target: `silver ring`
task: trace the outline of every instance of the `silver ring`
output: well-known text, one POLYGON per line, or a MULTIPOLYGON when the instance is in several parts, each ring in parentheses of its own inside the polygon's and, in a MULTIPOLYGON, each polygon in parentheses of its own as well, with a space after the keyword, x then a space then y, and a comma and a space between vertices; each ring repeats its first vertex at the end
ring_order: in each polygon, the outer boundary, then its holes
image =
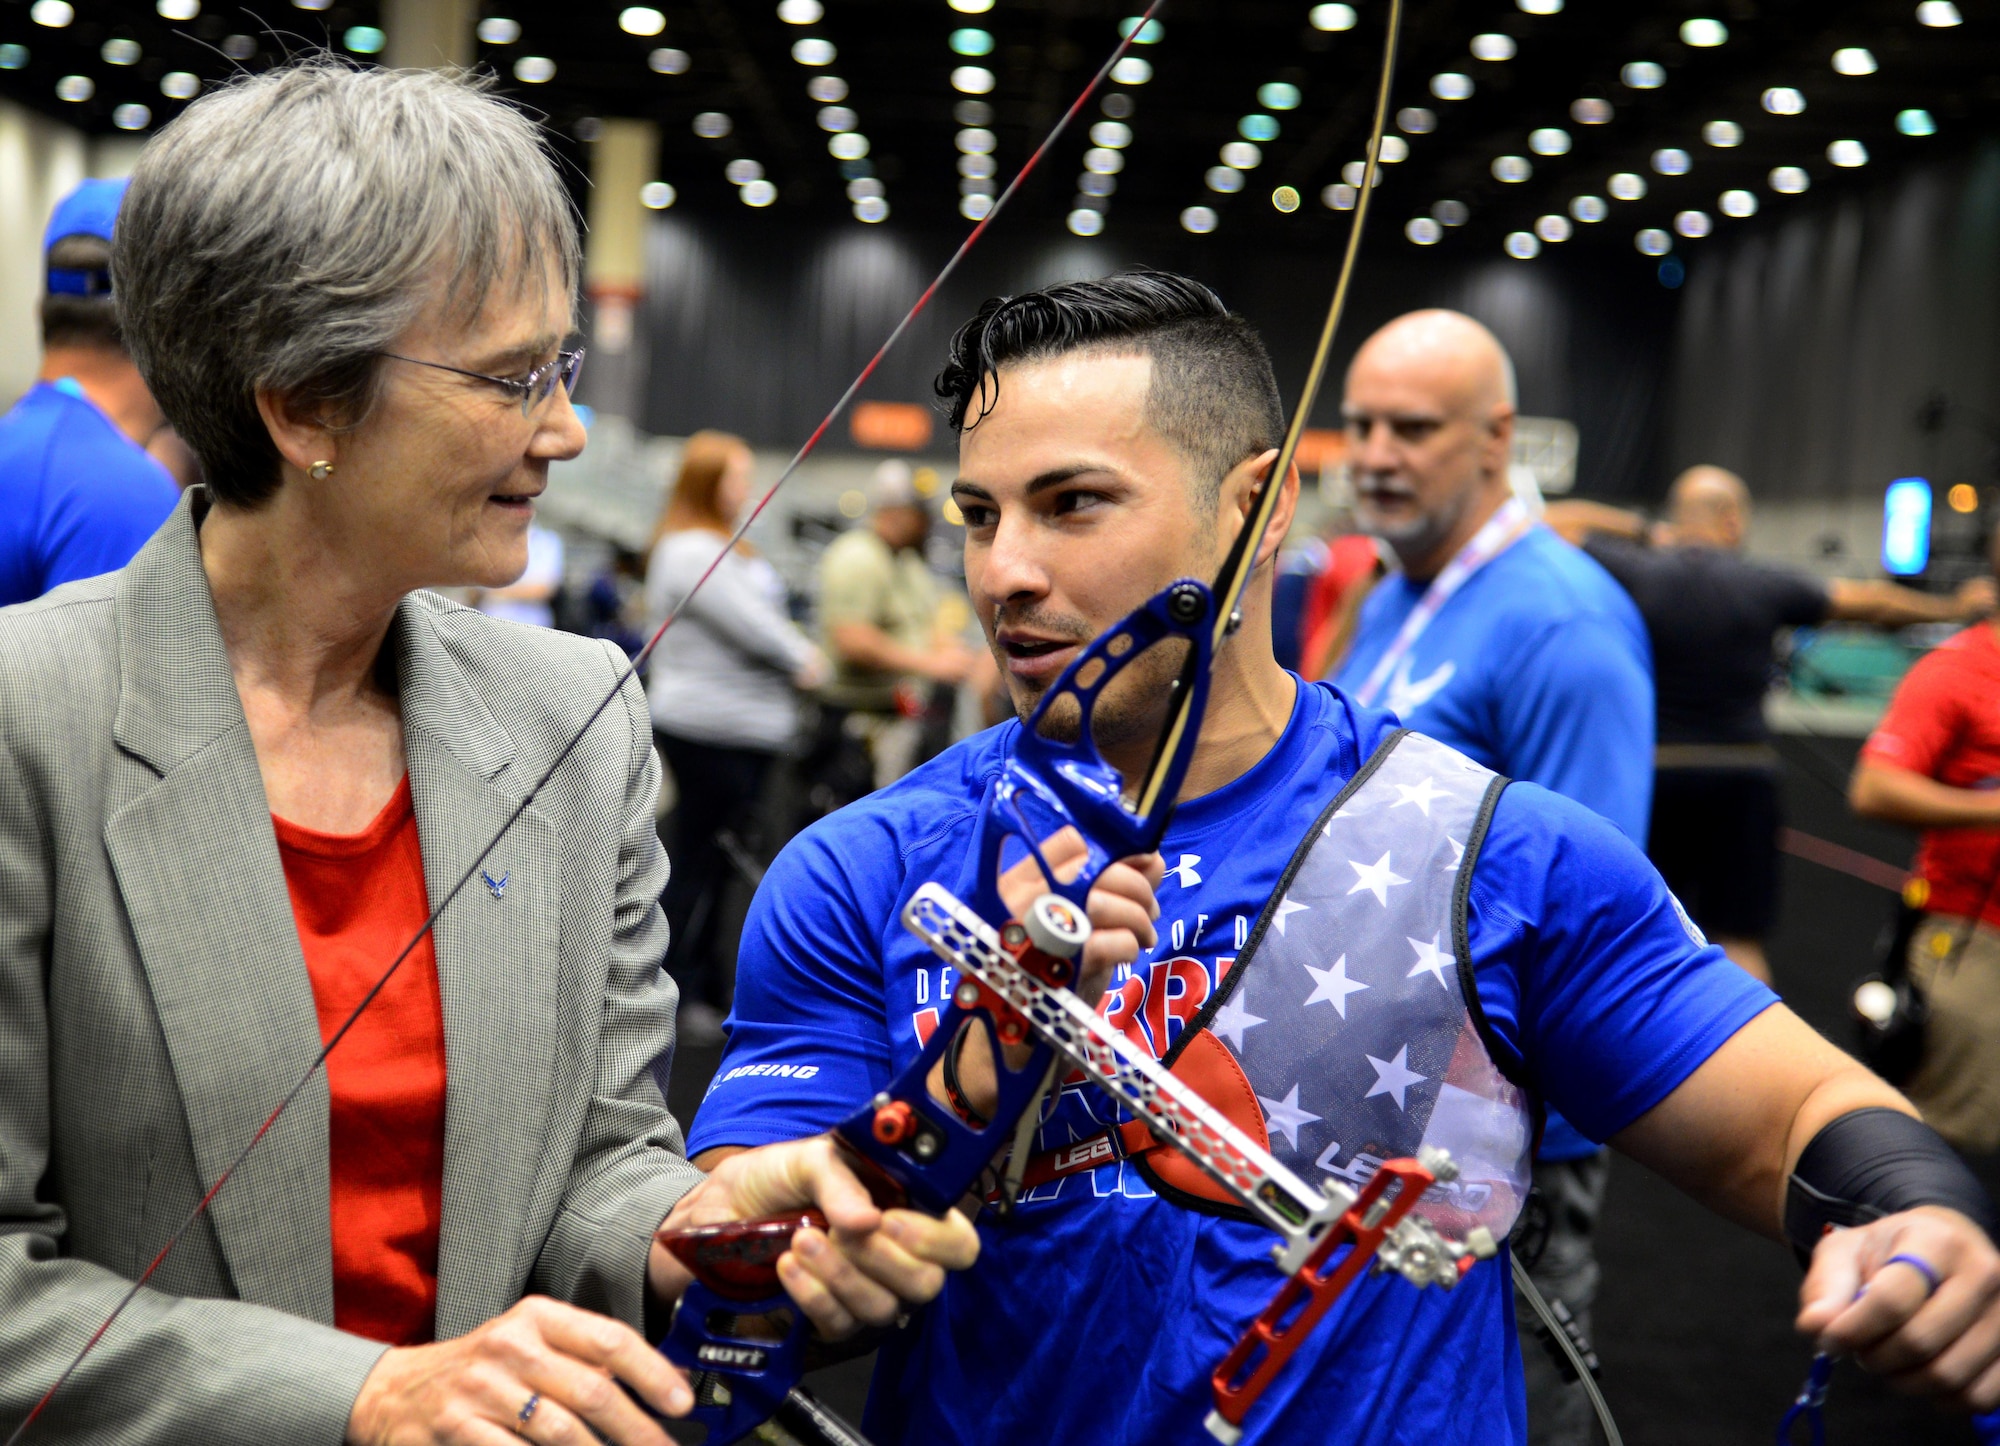
POLYGON ((531 1394, 517 1414, 517 1432, 524 1432, 537 1411, 542 1398, 541 1393, 536 1392, 531 1394))

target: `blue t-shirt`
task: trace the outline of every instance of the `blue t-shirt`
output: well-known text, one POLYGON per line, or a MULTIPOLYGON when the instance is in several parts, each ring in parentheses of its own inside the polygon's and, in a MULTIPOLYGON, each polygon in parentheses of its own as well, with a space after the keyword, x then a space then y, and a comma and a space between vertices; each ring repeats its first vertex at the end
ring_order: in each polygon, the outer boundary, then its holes
POLYGON ((0 606, 30 600, 66 582, 121 569, 171 514, 179 499, 179 490, 167 470, 123 433, 69 380, 36 384, 0 421, 0 606))
MULTIPOLYGON (((1008 1225, 981 1218, 982 1258, 882 1349, 865 1430, 883 1446, 970 1442, 1204 1443, 1210 1371, 1278 1288, 1267 1231, 1157 1199, 1135 1167, 1119 1162, 1040 1187, 1008 1225)), ((757 892, 743 935, 730 1046, 689 1135, 691 1151, 792 1139, 834 1126, 916 1057, 955 981, 898 919, 917 887, 933 880, 966 895, 980 798, 1020 731, 1011 722, 960 744, 893 786, 821 821, 788 844, 757 892)), ((1472 877, 1469 929, 1478 993, 1506 1064, 1601 1137, 1619 1131, 1657 1103, 1774 997, 1717 951, 1694 942, 1654 869, 1622 835, 1586 810, 1530 784, 1504 793, 1472 877)), ((1506 1261, 1483 1264, 1452 1292, 1414 1290, 1397 1277, 1364 1275, 1320 1325, 1250 1415, 1250 1441, 1262 1443, 1523 1443, 1525 1407, 1506 1261)), ((1140 979, 1151 1047, 1163 1054, 1236 953, 1307 828, 1393 726, 1386 713, 1359 709, 1329 685, 1301 685, 1289 725, 1270 753, 1236 781, 1179 807, 1165 839, 1159 946, 1113 980, 1140 979)), ((1044 1149, 1099 1133, 1110 1108, 1095 1091, 1067 1090, 1037 1143, 1044 1149)))
MULTIPOLYGON (((1636 605, 1604 568, 1542 526, 1535 526, 1466 581, 1397 663, 1375 701, 1419 732, 1445 743, 1509 778, 1538 783, 1608 818, 1643 848, 1647 839, 1653 772, 1655 712, 1650 642, 1636 605)), ((1352 647, 1335 680, 1350 692, 1363 686, 1428 586, 1399 573, 1384 578, 1365 601, 1352 647)), ((1550 1113, 1539 1154, 1544 1160, 1571 1160, 1594 1154, 1598 1147, 1559 1113, 1550 1113)))

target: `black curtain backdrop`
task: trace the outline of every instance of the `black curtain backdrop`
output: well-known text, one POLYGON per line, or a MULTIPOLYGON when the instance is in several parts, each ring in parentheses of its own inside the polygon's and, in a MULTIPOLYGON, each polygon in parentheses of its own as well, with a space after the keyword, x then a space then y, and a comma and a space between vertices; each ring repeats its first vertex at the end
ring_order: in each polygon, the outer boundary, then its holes
POLYGON ((2000 403, 1993 394, 2000 375, 2000 144, 1991 143, 1966 158, 1909 172, 1880 188, 1814 205, 1773 198, 1771 209, 1798 206, 1796 214, 1720 246, 1708 244, 1693 257, 1675 338, 1674 395, 1668 459, 1672 468, 1712 461, 1742 473, 1758 496, 1876 498, 1888 482, 1905 474, 1985 485, 2000 477, 2000 403))
MULTIPOLYGON (((636 344, 645 350, 647 380, 640 425, 662 435, 718 426, 772 448, 796 448, 946 257, 959 238, 851 225, 816 231, 765 225, 768 215, 735 220, 668 214, 655 218, 649 238, 648 289, 636 344)), ((1450 244, 1423 252, 1392 236, 1365 252, 1337 348, 1335 373, 1315 412, 1315 425, 1338 425, 1340 367, 1371 330, 1404 311, 1429 305, 1460 308, 1491 326, 1515 356, 1524 413, 1573 419, 1581 431, 1579 488, 1594 495, 1635 496, 1659 491, 1665 420, 1663 404, 1677 297, 1657 284, 1650 261, 1615 247, 1553 249, 1536 263, 1455 254, 1450 244)), ((1330 294, 1339 253, 1233 248, 1223 237, 1081 238, 1010 230, 1003 217, 872 379, 863 397, 927 403, 949 334, 985 297, 1141 264, 1186 272, 1206 282, 1263 331, 1286 397, 1296 397, 1330 294)), ((829 447, 850 447, 844 423, 826 440, 829 447)), ((932 450, 948 454, 951 442, 941 426, 932 450)))

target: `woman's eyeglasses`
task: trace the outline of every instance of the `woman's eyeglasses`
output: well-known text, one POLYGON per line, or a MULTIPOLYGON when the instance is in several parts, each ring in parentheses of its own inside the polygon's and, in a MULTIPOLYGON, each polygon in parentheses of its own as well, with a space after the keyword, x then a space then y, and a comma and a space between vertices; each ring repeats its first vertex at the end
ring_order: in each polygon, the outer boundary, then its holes
POLYGON ((487 374, 432 361, 385 352, 381 356, 477 379, 501 388, 518 399, 524 416, 529 416, 551 395, 559 383, 567 394, 573 395, 586 353, 583 347, 561 351, 552 360, 532 369, 522 376, 510 378, 487 374))

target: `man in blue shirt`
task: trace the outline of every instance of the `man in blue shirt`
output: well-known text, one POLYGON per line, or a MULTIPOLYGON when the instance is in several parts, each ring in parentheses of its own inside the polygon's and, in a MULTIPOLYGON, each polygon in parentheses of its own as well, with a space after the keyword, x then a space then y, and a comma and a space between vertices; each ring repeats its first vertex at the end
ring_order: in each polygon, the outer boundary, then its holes
POLYGON ((119 335, 109 273, 109 241, 125 181, 86 181, 57 206, 45 236, 47 292, 41 304, 43 358, 36 384, 0 421, 0 605, 27 601, 63 583, 122 568, 172 511, 180 495, 172 474, 144 450, 167 426, 119 335))
MULTIPOLYGON (((1413 833, 1478 767, 1455 755, 1390 799, 1369 787, 1406 747, 1390 715, 1282 670, 1270 651, 1272 564, 1297 498, 1297 473, 1288 474, 1234 633, 1217 654, 1200 741, 1166 837, 1158 928, 1135 920, 1120 965, 1085 969, 1078 986, 1139 1048, 1170 1057, 1200 1038, 1242 1065, 1258 1096, 1245 1123, 1308 1177, 1366 1178, 1378 1136, 1335 1137, 1334 1118, 1400 1123, 1422 1108, 1435 1126, 1449 1100, 1543 1098, 1724 1211, 1775 1236, 1787 1177, 1859 1121, 1913 1133, 1963 1193, 1963 1208, 1901 1209, 1933 1196, 1897 1196, 1875 1223, 1822 1240, 1815 1223, 1795 1232, 1814 1253, 1801 1329, 1968 1404, 2000 1397, 2000 1259, 1972 1215, 1990 1211, 1968 1176, 1895 1093, 1823 1041, 1689 929, 1637 847, 1585 808, 1532 784, 1516 784, 1424 859, 1388 851, 1332 860, 1333 894, 1302 901, 1287 866, 1349 790, 1382 806, 1365 820, 1413 833), (1426 870, 1451 878, 1453 928, 1266 968, 1335 904, 1371 918, 1424 890, 1426 870), (1457 1000, 1462 1032, 1386 1045, 1387 1000, 1457 1000), (1261 1040, 1303 1030, 1327 1041, 1327 1064, 1268 1084, 1256 1065, 1261 1040)), ((1018 712, 1026 716, 1086 643, 1175 578, 1213 576, 1274 457, 1284 418, 1262 345, 1206 288, 1177 277, 1140 272, 989 303, 958 335, 940 385, 962 439, 954 499, 964 515, 968 587, 1018 712)), ((1210 1370, 1276 1289, 1268 1231, 1163 1187, 1142 1145, 1038 1183, 1009 1221, 983 1219, 981 1259, 883 1345, 865 1429, 878 1443, 1203 1443, 1210 1370)), ((801 833, 777 859, 758 892, 744 933, 730 1046, 689 1136, 700 1163, 830 1128, 915 1059, 954 990, 953 974, 898 922, 904 905, 928 881, 968 894, 983 793, 1020 734, 1010 721, 801 833)), ((1251 1443, 1522 1443, 1527 1424, 1505 1260, 1479 1265, 1449 1294, 1368 1273, 1338 1300, 1247 1419, 1251 1443)), ((1100 751, 1130 779, 1146 767, 1176 662, 1144 655, 1106 688, 1091 718, 1100 751)), ((1037 1160, 1101 1136, 1120 1118, 1098 1093, 1067 1085, 1040 1123, 1037 1160)), ((990 1075, 965 1072, 957 1110, 991 1108, 990 1075)))
MULTIPOLYGON (((1349 370, 1344 406, 1359 525, 1390 545, 1402 567, 1377 585, 1361 609, 1355 641, 1335 680, 1361 702, 1385 706, 1405 723, 1511 778, 1537 783, 1594 810, 1643 848, 1650 804, 1655 699, 1648 639, 1638 609, 1604 569, 1535 522, 1511 493, 1508 477, 1515 403, 1512 363, 1486 327, 1456 312, 1423 310, 1392 321, 1361 346, 1349 370)), ((1592 1243, 1610 1163, 1601 1146, 1552 1111, 1538 1152, 1535 1176, 1546 1212, 1546 1243, 1530 1251, 1533 1279, 1587 1327, 1599 1276, 1592 1243)), ((1588 1400, 1541 1349, 1526 1355, 1533 1446, 1588 1446, 1593 1437, 1588 1400)), ((1535 1326, 1523 1304, 1523 1327, 1535 1326)))

